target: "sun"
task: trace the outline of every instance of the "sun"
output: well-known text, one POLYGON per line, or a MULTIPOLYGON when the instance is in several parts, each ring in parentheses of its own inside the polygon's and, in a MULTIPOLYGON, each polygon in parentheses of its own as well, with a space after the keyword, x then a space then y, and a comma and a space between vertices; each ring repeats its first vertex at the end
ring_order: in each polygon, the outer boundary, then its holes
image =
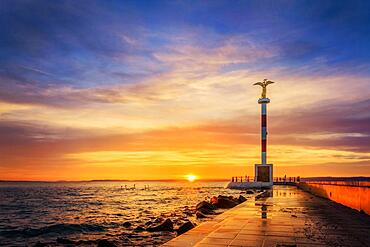
POLYGON ((197 176, 190 174, 188 175, 186 175, 187 180, 190 182, 192 182, 196 180, 197 178, 197 176))

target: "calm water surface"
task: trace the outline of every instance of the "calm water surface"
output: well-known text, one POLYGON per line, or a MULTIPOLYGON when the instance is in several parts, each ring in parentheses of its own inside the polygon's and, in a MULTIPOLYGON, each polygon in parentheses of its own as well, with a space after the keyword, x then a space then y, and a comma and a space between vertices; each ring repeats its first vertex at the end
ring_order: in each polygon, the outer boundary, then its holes
POLYGON ((186 214, 187 208, 193 209, 197 203, 203 200, 207 200, 212 196, 221 194, 238 196, 239 192, 224 188, 224 182, 127 182, 74 182, 52 183, 12 183, 0 182, 0 246, 32 246, 39 242, 54 246, 62 246, 69 241, 70 246, 95 246, 98 239, 106 239, 114 242, 119 246, 157 246, 176 236, 176 233, 160 232, 151 233, 144 231, 136 231, 135 228, 139 226, 146 227, 157 220, 169 218, 178 226, 187 220, 197 223, 202 222, 195 219, 195 216, 186 214), (132 224, 129 228, 125 222, 129 222, 132 224), (149 190, 144 190, 144 186, 149 186, 149 190), (136 189, 131 189, 135 183, 136 189))

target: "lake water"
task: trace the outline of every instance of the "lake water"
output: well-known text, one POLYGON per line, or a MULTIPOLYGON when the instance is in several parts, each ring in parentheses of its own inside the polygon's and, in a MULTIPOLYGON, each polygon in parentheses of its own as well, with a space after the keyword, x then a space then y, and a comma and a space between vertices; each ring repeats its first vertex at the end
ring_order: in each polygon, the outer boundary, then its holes
POLYGON ((51 246, 75 246, 94 246, 98 240, 105 239, 113 242, 118 246, 157 246, 176 236, 175 232, 151 232, 134 230, 140 226, 145 227, 156 224, 156 220, 169 218, 174 222, 175 227, 188 220, 198 224, 202 222, 193 215, 189 215, 187 209, 193 209, 198 202, 220 194, 238 196, 240 192, 223 188, 226 182, 89 182, 27 183, 17 182, 0 182, 0 246, 33 246, 38 242, 51 246), (149 190, 144 190, 144 186, 149 186, 149 190))

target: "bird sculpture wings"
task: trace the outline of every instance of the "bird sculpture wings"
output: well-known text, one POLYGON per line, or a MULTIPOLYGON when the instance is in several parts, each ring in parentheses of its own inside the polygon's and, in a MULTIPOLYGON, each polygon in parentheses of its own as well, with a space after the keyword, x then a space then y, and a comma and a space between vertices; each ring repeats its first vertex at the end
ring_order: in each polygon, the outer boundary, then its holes
POLYGON ((266 89, 267 85, 274 83, 273 81, 270 81, 266 79, 264 79, 263 82, 259 82, 252 84, 255 85, 260 85, 262 87, 262 91, 261 98, 266 98, 266 89))
POLYGON ((263 87, 263 83, 262 82, 258 82, 253 84, 254 85, 259 85, 263 87))
POLYGON ((266 81, 265 85, 266 83, 266 86, 269 84, 275 83, 272 81, 266 81))

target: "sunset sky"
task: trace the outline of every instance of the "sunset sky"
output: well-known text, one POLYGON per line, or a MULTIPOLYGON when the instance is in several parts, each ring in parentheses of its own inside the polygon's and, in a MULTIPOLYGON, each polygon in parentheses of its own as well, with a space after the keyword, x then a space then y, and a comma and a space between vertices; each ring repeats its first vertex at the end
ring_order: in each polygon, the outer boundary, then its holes
POLYGON ((262 89, 251 84, 266 78, 277 82, 269 86, 267 94, 271 101, 268 107, 268 161, 274 164, 275 175, 326 176, 370 176, 370 1, 135 1, 25 1, 1 0, 0 5, 0 179, 13 180, 154 179, 180 179, 190 173, 202 178, 227 178, 238 175, 253 175, 252 167, 260 161, 260 106, 256 103, 262 89))

